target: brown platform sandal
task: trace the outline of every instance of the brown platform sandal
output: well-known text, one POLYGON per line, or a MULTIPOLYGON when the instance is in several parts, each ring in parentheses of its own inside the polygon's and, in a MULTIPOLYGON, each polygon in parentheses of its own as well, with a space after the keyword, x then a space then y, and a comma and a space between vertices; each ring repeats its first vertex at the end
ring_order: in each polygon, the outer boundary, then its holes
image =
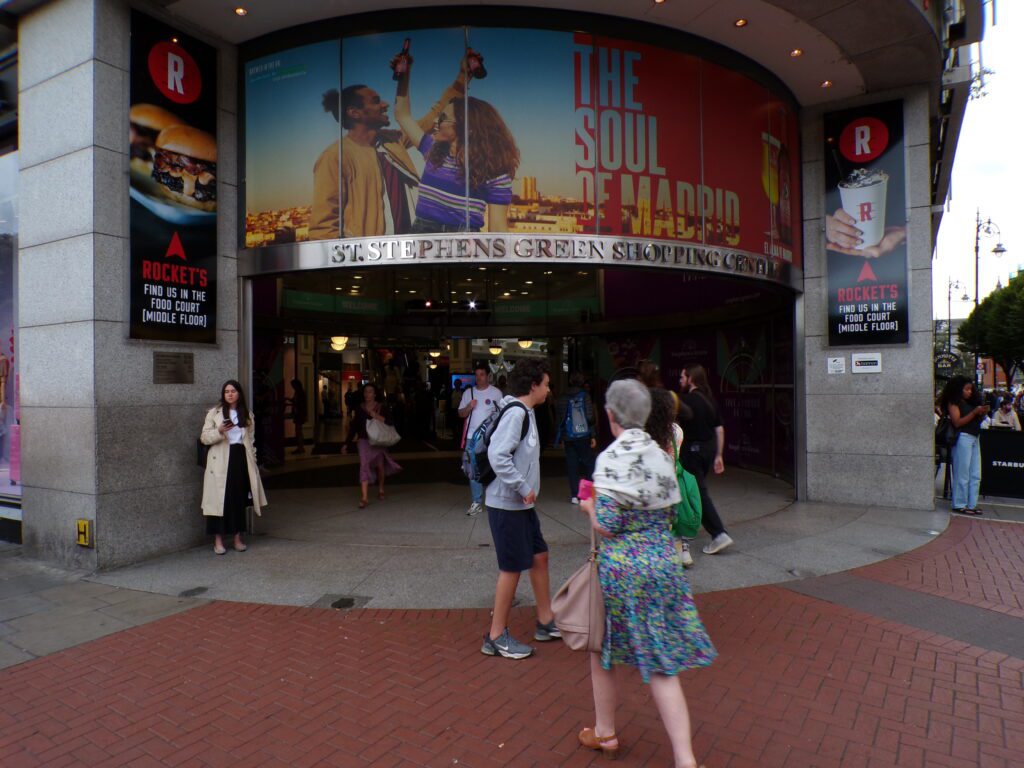
POLYGON ((608 759, 615 759, 620 747, 619 743, 613 746, 607 746, 606 743, 618 739, 614 733, 607 736, 598 736, 593 728, 585 728, 579 733, 578 738, 581 745, 587 748, 601 751, 608 759))

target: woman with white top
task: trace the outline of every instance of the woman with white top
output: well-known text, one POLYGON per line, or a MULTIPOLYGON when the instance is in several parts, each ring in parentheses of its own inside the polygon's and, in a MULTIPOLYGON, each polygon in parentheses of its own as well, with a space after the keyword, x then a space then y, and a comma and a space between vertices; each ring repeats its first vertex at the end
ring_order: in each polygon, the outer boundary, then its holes
POLYGON ((209 447, 204 478, 202 510, 207 522, 207 533, 215 536, 214 552, 221 556, 227 551, 223 541, 223 536, 234 536, 233 548, 240 553, 247 550, 241 535, 247 532, 246 507, 253 506, 257 515, 267 503, 258 470, 253 440, 254 430, 254 417, 247 407, 242 387, 237 380, 229 380, 223 385, 220 403, 207 413, 200 440, 209 447))

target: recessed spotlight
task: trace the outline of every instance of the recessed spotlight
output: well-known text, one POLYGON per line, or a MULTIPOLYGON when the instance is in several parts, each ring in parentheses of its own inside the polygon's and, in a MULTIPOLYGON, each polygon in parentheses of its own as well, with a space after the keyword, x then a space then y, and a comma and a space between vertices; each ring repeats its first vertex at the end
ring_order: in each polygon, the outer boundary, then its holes
POLYGON ((175 44, 179 43, 179 38, 176 37, 172 37, 171 39, 172 43, 176 43, 175 44))
POLYGON ((734 27, 741 28, 747 26, 748 20, 744 18, 739 18, 734 21, 734 27))
POLYGON ((503 295, 505 297, 509 297, 511 294, 508 292, 504 292, 503 295))
POLYGON ((657 4, 662 4, 667 0, 654 0, 654 3, 657 4))
POLYGON ((524 282, 527 285, 531 285, 535 282, 531 280, 528 280, 524 282))
POLYGON ((415 290, 410 289, 408 292, 410 294, 415 294, 418 292, 415 290))
POLYGON ((248 12, 244 7, 236 7, 234 10, 235 14, 241 17, 246 16, 248 12))
POLYGON ((471 300, 468 305, 470 309, 476 309, 476 302, 475 300, 471 300))
POLYGON ((793 58, 799 58, 804 54, 801 48, 796 48, 791 50, 789 55, 793 58))
POLYGON ((363 276, 361 275, 354 275, 352 279, 359 280, 363 279, 363 276))
POLYGON ((341 291, 344 289, 340 286, 335 288, 336 291, 341 291))
POLYGON ((833 83, 831 80, 827 79, 820 83, 820 87, 823 88, 828 88, 832 87, 833 83))
POLYGON ((488 269, 485 267, 478 267, 479 271, 485 271, 488 269))

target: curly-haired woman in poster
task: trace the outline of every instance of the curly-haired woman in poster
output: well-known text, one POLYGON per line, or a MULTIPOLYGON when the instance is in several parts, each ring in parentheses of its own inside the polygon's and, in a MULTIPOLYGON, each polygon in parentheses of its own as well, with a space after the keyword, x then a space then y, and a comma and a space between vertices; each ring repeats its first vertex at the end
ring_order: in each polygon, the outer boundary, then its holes
POLYGON ((395 116, 405 134, 424 156, 425 166, 420 181, 419 194, 412 231, 418 233, 481 231, 486 220, 488 231, 505 231, 507 227, 507 211, 512 199, 512 182, 521 159, 514 138, 498 111, 487 102, 473 97, 451 100, 438 116, 431 133, 426 133, 412 117, 409 95, 409 84, 412 61, 410 56, 407 69, 398 82, 395 104, 395 116), (468 153, 468 191, 466 162, 468 153), (467 111, 469 128, 467 141, 467 111))

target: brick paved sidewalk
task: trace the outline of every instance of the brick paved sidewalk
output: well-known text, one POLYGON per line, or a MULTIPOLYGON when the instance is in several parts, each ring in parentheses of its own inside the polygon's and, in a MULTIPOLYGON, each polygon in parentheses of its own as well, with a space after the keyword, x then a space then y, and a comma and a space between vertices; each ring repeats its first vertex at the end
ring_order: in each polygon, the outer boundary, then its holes
MULTIPOLYGON (((577 749, 575 733, 592 719, 586 660, 556 643, 539 646, 536 657, 519 662, 481 656, 478 641, 488 620, 486 611, 335 611, 216 602, 0 672, 0 766, 30 766, 384 766, 582 766, 603 764, 603 757, 577 749)), ((721 654, 714 666, 682 676, 694 720, 697 754, 709 767, 1018 766, 1024 753, 1024 661, 777 587, 760 587, 698 596, 698 605, 721 654)), ((619 733, 626 750, 619 765, 670 766, 672 754, 647 689, 632 672, 624 674, 619 733)), ((972 562, 991 573, 1012 573, 986 542, 1016 547, 1016 533, 980 530, 974 520, 951 528, 952 548, 935 544, 903 557, 900 569, 950 561, 941 552, 973 553, 972 562)), ((530 613, 516 612, 513 631, 524 637, 533 623, 530 613)), ((1005 551, 1018 561, 1024 549, 1005 551)))

